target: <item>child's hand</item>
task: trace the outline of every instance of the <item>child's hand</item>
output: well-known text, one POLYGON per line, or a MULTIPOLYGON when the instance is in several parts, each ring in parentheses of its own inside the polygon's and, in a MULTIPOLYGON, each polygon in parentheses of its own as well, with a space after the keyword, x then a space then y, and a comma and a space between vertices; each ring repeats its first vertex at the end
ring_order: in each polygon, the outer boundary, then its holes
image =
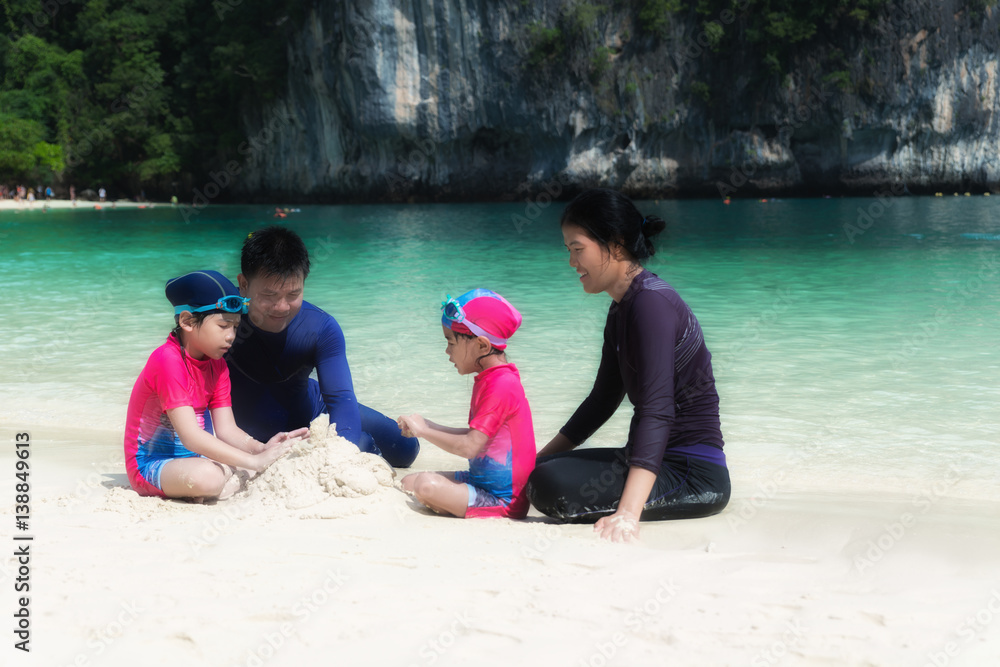
POLYGON ((424 419, 419 413, 407 416, 400 416, 397 420, 397 424, 399 425, 401 432, 404 437, 420 437, 420 433, 423 433, 427 427, 424 419))
POLYGON ((302 427, 302 428, 289 432, 281 432, 273 436, 264 446, 262 452, 267 451, 276 446, 287 441, 294 445, 291 441, 305 437, 309 432, 308 427, 302 427))
POLYGON ((273 463, 280 458, 286 455, 293 447, 295 440, 288 437, 289 433, 275 435, 267 444, 265 449, 254 456, 254 463, 253 470, 258 473, 262 472, 273 463), (279 436, 284 436, 280 441, 279 436))

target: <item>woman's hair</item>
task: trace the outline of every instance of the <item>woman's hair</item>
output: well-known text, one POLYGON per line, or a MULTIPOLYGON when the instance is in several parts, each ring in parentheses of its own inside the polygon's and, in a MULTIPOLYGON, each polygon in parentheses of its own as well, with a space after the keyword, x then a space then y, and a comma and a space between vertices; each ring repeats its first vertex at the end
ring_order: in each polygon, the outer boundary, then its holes
POLYGON ((652 239, 666 228, 665 221, 654 215, 644 216, 629 198, 614 190, 598 188, 584 191, 575 197, 565 208, 560 219, 560 226, 573 225, 582 229, 605 250, 610 252, 610 245, 615 244, 621 246, 630 259, 641 264, 656 254, 652 239))
MULTIPOLYGON (((491 350, 485 354, 480 356, 476 360, 476 365, 481 368, 480 363, 481 360, 487 357, 496 355, 497 356, 505 357, 507 351, 498 349, 498 348, 491 346, 491 350)), ((452 331, 456 338, 462 337, 461 338, 473 340, 478 336, 452 331)))

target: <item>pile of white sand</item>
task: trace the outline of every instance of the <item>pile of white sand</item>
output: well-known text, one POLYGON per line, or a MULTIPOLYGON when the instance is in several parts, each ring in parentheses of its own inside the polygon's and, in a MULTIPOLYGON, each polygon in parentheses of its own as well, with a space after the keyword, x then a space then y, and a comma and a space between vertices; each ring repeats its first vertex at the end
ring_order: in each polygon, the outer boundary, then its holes
POLYGON ((323 413, 311 423, 308 440, 301 440, 288 455, 277 461, 264 472, 249 482, 246 489, 235 496, 234 500, 274 510, 288 510, 303 518, 330 518, 366 511, 367 507, 390 496, 401 503, 403 499, 396 492, 395 471, 378 455, 360 452, 358 447, 336 434, 336 425, 329 424, 329 416, 323 413), (344 502, 344 499, 365 499, 364 502, 344 502), (331 498, 340 502, 330 503, 331 498))
MULTIPOLYGON (((266 521, 279 518, 338 518, 368 512, 374 507, 406 502, 391 466, 377 455, 360 452, 356 445, 337 435, 335 425, 329 424, 329 415, 323 414, 311 423, 309 437, 296 442, 291 452, 247 483, 246 487, 228 500, 219 502, 231 519, 256 517, 266 521)), ((161 518, 168 514, 201 513, 203 505, 154 497, 142 497, 126 486, 114 486, 103 496, 97 510, 126 514, 139 521, 161 518)), ((75 495, 65 495, 54 499, 57 505, 70 510, 81 502, 75 495)))

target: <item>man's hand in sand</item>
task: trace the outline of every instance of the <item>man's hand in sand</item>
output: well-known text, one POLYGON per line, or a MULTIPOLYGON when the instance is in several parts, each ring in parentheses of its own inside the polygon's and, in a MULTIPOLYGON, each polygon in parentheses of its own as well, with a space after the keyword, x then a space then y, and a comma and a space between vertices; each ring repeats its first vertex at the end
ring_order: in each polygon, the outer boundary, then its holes
POLYGON ((627 510, 619 510, 614 514, 598 519, 593 530, 600 532, 601 538, 616 542, 630 542, 639 538, 639 525, 637 517, 627 510))
POLYGON ((427 424, 423 417, 418 414, 414 414, 407 416, 402 416, 398 417, 397 422, 404 437, 422 437, 420 434, 424 433, 427 429, 427 424))

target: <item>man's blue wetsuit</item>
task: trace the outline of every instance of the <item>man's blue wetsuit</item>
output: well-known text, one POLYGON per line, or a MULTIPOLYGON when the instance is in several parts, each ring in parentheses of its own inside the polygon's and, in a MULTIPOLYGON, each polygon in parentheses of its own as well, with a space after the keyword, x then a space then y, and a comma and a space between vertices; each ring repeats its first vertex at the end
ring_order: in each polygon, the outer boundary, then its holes
POLYGON ((395 421, 372 409, 358 403, 353 387, 342 329, 333 317, 310 303, 303 301, 301 308, 284 331, 277 333, 266 332, 253 325, 248 317, 243 317, 238 334, 226 356, 231 375, 233 412, 238 425, 255 439, 266 442, 276 433, 306 426, 322 412, 328 413, 339 434, 365 451, 380 454, 394 467, 409 467, 419 451, 418 439, 403 437, 395 421), (314 367, 317 371, 319 382, 309 377, 314 367))

